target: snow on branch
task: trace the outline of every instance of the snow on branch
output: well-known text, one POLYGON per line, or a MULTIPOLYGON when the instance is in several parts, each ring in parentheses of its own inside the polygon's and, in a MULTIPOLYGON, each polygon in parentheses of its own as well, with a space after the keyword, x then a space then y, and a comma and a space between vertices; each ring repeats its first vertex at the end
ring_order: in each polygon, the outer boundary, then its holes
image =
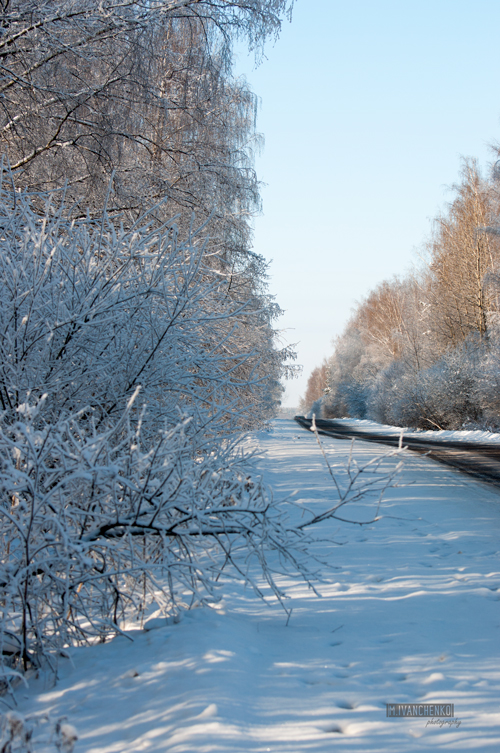
POLYGON ((337 500, 334 505, 318 514, 312 514, 311 518, 297 527, 302 529, 315 525, 329 519, 333 519, 343 522, 362 526, 371 524, 379 520, 380 507, 387 490, 396 485, 396 479, 403 464, 402 460, 387 469, 383 467, 387 459, 401 455, 403 448, 401 442, 399 448, 390 450, 380 457, 374 457, 363 465, 359 465, 354 458, 353 450, 355 439, 352 440, 348 459, 341 469, 334 470, 321 442, 317 428, 314 414, 313 413, 311 429, 314 433, 324 459, 336 493, 337 500), (341 517, 337 512, 347 505, 369 496, 375 502, 375 514, 368 520, 354 520, 341 517))

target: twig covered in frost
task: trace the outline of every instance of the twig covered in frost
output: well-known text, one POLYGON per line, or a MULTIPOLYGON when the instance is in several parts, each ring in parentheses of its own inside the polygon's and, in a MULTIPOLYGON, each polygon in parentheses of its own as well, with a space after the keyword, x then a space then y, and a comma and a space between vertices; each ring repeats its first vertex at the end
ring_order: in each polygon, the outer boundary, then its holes
POLYGON ((395 485, 397 476, 402 466, 402 460, 388 470, 383 470, 381 466, 389 458, 400 456, 403 450, 401 443, 398 449, 387 451, 382 457, 375 457, 360 467, 353 457, 354 439, 352 439, 348 460, 344 467, 334 472, 319 436, 315 420, 315 415, 313 415, 311 429, 314 433, 327 467, 337 495, 337 501, 334 506, 312 517, 298 527, 303 529, 331 518, 343 522, 358 525, 367 525, 377 521, 381 503, 387 489, 395 485), (369 495, 375 498, 375 513, 370 520, 363 521, 346 519, 338 515, 338 511, 346 505, 364 498, 369 495), (340 470, 345 477, 345 485, 342 484, 340 470))
POLYGON ((74 726, 68 723, 65 716, 54 721, 47 716, 25 717, 19 713, 10 711, 5 714, 0 714, 0 753, 33 753, 43 745, 45 750, 47 742, 52 743, 51 749, 64 753, 72 753, 78 738, 78 734, 74 726))

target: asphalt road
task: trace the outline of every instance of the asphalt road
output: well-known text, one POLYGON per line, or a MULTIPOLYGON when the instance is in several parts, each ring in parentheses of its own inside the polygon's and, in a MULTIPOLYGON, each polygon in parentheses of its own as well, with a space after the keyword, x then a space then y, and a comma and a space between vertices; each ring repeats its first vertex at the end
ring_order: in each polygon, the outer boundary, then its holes
MULTIPOLYGON (((426 454, 433 459, 451 466, 487 482, 500 486, 500 444, 459 441, 443 441, 435 442, 431 439, 407 437, 403 436, 403 446, 413 451, 426 454)), ((340 422, 333 419, 315 419, 318 433, 341 439, 358 439, 397 447, 400 440, 399 436, 389 436, 361 428, 355 425, 350 425, 344 421, 340 422)), ((301 416, 295 416, 295 421, 305 428, 310 430, 312 421, 301 416)))

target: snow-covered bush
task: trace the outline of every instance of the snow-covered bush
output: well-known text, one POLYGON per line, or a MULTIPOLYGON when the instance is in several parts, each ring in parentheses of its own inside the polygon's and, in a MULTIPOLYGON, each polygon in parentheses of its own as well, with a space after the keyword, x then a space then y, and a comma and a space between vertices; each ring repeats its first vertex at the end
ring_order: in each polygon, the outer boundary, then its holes
POLYGON ((335 352, 329 362, 329 376, 328 393, 325 398, 324 405, 325 417, 335 417, 350 416, 358 418, 366 418, 371 385, 376 374, 384 367, 385 363, 376 347, 372 344, 368 345, 364 342, 356 322, 349 322, 343 335, 335 341, 335 352))
POLYGON ((483 416, 482 424, 490 430, 498 431, 500 427, 500 335, 499 334, 497 316, 491 324, 488 338, 484 344, 482 350, 481 359, 477 371, 478 392, 479 392, 483 416))
POLYGON ((75 745, 78 740, 78 734, 74 726, 68 723, 65 717, 53 720, 47 715, 40 716, 26 717, 16 712, 10 711, 4 714, 0 714, 0 752, 5 753, 31 753, 42 748, 47 751, 47 743, 51 744, 49 749, 61 753, 73 753, 75 745))
POLYGON ((325 405, 324 409, 325 417, 341 417, 348 416, 361 419, 366 418, 367 406, 367 401, 369 393, 369 385, 354 380, 341 382, 336 385, 336 389, 325 401, 325 405))
POLYGON ((314 401, 307 415, 308 418, 312 418, 314 416, 317 418, 324 418, 323 406, 324 402, 324 397, 320 397, 320 398, 314 401))
POLYGON ((402 361, 395 361, 379 373, 371 386, 368 411, 370 418, 384 424, 400 425, 400 405, 403 395, 409 391, 408 383, 416 372, 410 371, 402 361))
POLYGON ((62 206, 48 204, 54 197, 42 197, 47 204, 44 217, 32 210, 33 197, 9 192, 0 187, 0 407, 14 418, 18 405, 46 394, 44 415, 55 418, 90 406, 103 424, 116 412, 120 413, 136 386, 141 385, 141 400, 152 408, 147 425, 177 424, 180 410, 196 416, 204 434, 214 436, 255 425, 269 409, 285 353, 275 350, 271 322, 274 311, 268 299, 247 287, 248 299, 233 299, 234 273, 227 273, 207 257, 201 228, 182 242, 178 239, 175 221, 158 226, 150 215, 128 230, 115 226, 105 213, 100 223, 69 221, 62 206))
POLYGON ((0 651, 22 658, 24 665, 38 666, 68 644, 94 639, 117 631, 125 618, 140 615, 153 600, 166 611, 175 611, 193 601, 200 602, 213 597, 214 586, 224 567, 235 566, 239 572, 237 553, 243 551, 245 563, 256 557, 273 589, 272 573, 266 567, 266 549, 277 549, 286 561, 294 558, 291 535, 285 530, 282 517, 258 478, 250 478, 242 456, 229 441, 206 454, 196 450, 194 422, 188 418, 143 447, 141 440, 141 419, 134 427, 131 422, 132 402, 112 428, 100 432, 88 411, 48 424, 43 420, 44 399, 36 406, 20 405, 19 420, 0 424, 1 548, 0 585, 4 616, 0 638, 0 651))
POLYGON ((275 587, 264 554, 267 548, 280 549, 284 561, 293 561, 291 536, 285 531, 279 511, 258 479, 251 479, 240 444, 243 430, 260 425, 271 414, 278 395, 277 386, 286 352, 275 350, 271 322, 275 310, 271 301, 248 282, 236 286, 233 269, 225 275, 223 263, 207 254, 201 228, 180 242, 174 221, 159 225, 152 212, 128 230, 112 222, 105 212, 100 222, 71 220, 71 211, 53 196, 19 194, 4 183, 0 184, 0 452, 0 555, 1 651, 7 683, 20 659, 25 668, 52 659, 67 643, 102 637, 118 629, 124 618, 140 615, 153 599, 166 611, 176 611, 182 602, 209 600, 222 569, 235 564, 235 552, 243 549, 246 558, 258 557, 271 586, 275 587), (232 292, 236 289, 249 291, 246 300, 232 292))
POLYGON ((371 416, 380 422, 426 429, 459 429, 466 425, 477 424, 481 419, 483 413, 480 389, 481 359, 484 349, 471 341, 445 355, 430 368, 416 372, 398 360, 378 376, 373 388, 370 409, 371 416))

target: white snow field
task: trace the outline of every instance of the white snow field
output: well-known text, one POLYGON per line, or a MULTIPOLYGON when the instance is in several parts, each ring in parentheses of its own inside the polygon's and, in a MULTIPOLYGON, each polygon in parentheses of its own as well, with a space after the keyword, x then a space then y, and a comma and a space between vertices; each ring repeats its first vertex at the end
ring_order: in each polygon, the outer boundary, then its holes
MULTIPOLYGON (((65 717, 80 734, 74 753, 129 753, 137 751, 180 753, 238 753, 242 751, 282 753, 453 751, 500 751, 500 491, 406 450, 398 487, 388 490, 378 523, 362 527, 327 521, 321 524, 322 541, 315 549, 338 569, 322 568, 321 599, 303 584, 282 578, 293 611, 287 627, 285 613, 277 604, 267 605, 235 582, 221 584, 222 602, 217 610, 202 608, 186 613, 181 623, 149 631, 135 630, 106 644, 71 651, 71 661, 62 658, 56 684, 45 674, 18 691, 18 711, 26 715, 65 717), (442 724, 424 718, 386 719, 386 703, 454 703, 455 717, 442 724)), ((279 498, 297 492, 293 500, 318 512, 334 500, 332 484, 314 436, 289 420, 277 420, 270 431, 256 436, 261 455, 257 465, 279 498)), ((354 453, 359 463, 388 452, 384 446, 358 442, 354 453)), ((323 437, 323 444, 331 460, 347 455, 349 442, 323 437)), ((373 504, 364 501, 349 513, 367 521, 373 513, 373 504)), ((394 456, 385 462, 396 465, 394 456)))

